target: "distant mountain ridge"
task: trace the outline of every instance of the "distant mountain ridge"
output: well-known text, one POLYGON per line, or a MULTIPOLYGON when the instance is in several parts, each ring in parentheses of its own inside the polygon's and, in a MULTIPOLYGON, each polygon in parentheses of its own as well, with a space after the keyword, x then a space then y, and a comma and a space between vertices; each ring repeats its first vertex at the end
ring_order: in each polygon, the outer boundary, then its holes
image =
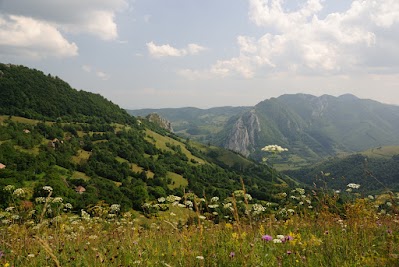
MULTIPOLYGON (((323 95, 319 97, 307 94, 288 94, 265 100, 252 107, 231 108, 224 118, 217 129, 211 133, 202 133, 202 138, 215 144, 240 153, 246 156, 250 156, 260 159, 263 155, 260 149, 269 144, 278 144, 289 149, 291 155, 295 155, 306 161, 316 161, 341 152, 355 152, 374 147, 399 144, 399 106, 383 104, 373 100, 360 99, 353 95, 347 94, 336 97, 328 95, 323 95)), ((197 128, 202 129, 206 128, 199 113, 196 118, 194 113, 192 120, 197 122, 197 128)), ((167 110, 161 108, 158 112, 170 120, 173 126, 177 121, 176 117, 166 115, 167 110)), ((213 119, 217 117, 211 108, 204 111, 208 118, 213 119)), ((182 109, 173 109, 176 114, 187 113, 182 109)))

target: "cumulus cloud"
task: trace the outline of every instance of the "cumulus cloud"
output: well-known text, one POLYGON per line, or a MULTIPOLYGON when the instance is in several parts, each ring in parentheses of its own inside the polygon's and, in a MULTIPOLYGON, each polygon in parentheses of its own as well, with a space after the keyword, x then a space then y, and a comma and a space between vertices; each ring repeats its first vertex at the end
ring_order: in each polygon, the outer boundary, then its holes
POLYGON ((54 24, 66 31, 74 33, 88 33, 106 40, 112 40, 117 38, 117 26, 114 20, 116 12, 121 11, 129 7, 126 0, 87 0, 83 1, 75 0, 66 1, 60 0, 21 0, 17 1, 13 0, 3 0, 2 11, 3 13, 23 16, 27 17, 31 17, 37 20, 49 22, 54 24))
POLYGON ((155 58, 168 57, 180 57, 188 55, 195 55, 203 51, 207 49, 197 44, 190 44, 186 47, 188 48, 179 49, 175 48, 168 44, 162 45, 156 45, 154 42, 150 42, 146 44, 147 46, 148 52, 151 56, 155 58))
POLYGON ((0 54, 4 55, 11 54, 22 56, 26 56, 34 58, 44 58, 49 56, 64 57, 76 56, 78 53, 78 48, 75 43, 67 41, 57 29, 51 24, 26 17, 13 15, 9 16, 0 15, 0 54))
POLYGON ((250 79, 261 69, 267 72, 293 72, 325 74, 333 74, 369 68, 373 65, 383 65, 395 58, 397 53, 394 44, 399 45, 399 39, 395 33, 399 30, 399 2, 395 0, 383 0, 379 1, 367 0, 354 0, 348 9, 341 12, 332 13, 322 16, 323 0, 307 0, 296 10, 289 12, 287 6, 289 1, 279 0, 249 0, 249 19, 265 33, 261 37, 237 36, 237 43, 240 53, 235 57, 224 60, 220 60, 211 66, 210 72, 218 76, 225 76, 237 74, 250 79))
POLYGON ((127 0, 87 0, 83 1, 73 0, 68 1, 58 0, 21 0, 17 1, 11 0, 1 0, 0 23, 0 33, 7 37, 1 39, 1 43, 0 52, 9 54, 12 50, 16 54, 40 58, 51 56, 65 57, 77 55, 77 48, 76 44, 67 40, 64 33, 78 34, 89 34, 97 37, 103 40, 117 40, 118 34, 115 19, 116 13, 125 9, 128 7, 127 0))

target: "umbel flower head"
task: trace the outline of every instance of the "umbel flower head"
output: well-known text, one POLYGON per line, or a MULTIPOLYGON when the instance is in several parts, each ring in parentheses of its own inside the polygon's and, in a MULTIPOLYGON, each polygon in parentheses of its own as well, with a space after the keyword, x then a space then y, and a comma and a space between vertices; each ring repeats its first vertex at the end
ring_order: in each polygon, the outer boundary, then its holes
POLYGON ((276 153, 280 153, 285 151, 289 151, 288 150, 287 148, 284 148, 278 145, 268 145, 264 147, 260 150, 267 152, 276 153))

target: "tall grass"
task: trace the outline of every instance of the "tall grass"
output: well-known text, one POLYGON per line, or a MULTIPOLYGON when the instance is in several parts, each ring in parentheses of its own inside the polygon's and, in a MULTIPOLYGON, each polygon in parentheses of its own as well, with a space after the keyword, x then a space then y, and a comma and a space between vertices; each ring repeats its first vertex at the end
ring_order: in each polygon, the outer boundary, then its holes
POLYGON ((396 212, 396 196, 388 198, 388 202, 380 203, 376 197, 351 199, 339 207, 336 195, 318 196, 306 193, 299 189, 291 195, 304 200, 310 200, 312 207, 301 207, 295 198, 285 199, 284 205, 275 206, 269 205, 263 209, 253 203, 244 188, 233 193, 231 198, 221 201, 216 198, 202 199, 190 194, 179 197, 171 196, 146 205, 145 214, 134 212, 120 213, 118 205, 107 205, 102 203, 78 214, 71 213, 64 203, 55 202, 48 187, 47 196, 40 200, 32 207, 22 207, 23 195, 12 194, 10 206, 14 207, 1 212, 0 241, 0 266, 263 266, 399 266, 399 218, 396 212))

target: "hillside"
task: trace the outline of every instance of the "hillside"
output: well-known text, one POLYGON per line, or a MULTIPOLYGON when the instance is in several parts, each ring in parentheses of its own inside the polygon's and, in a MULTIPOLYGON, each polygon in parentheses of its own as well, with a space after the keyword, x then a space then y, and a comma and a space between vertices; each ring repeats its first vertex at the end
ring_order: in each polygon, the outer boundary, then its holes
MULTIPOLYGON (((0 163, 6 166, 0 172, 0 188, 10 185, 26 188, 30 199, 43 194, 42 187, 48 185, 54 188, 54 192, 72 204, 76 210, 102 202, 121 204, 123 210, 133 208, 140 210, 144 202, 173 194, 181 196, 186 192, 193 192, 199 196, 214 196, 225 198, 234 191, 243 188, 239 179, 243 180, 247 190, 254 198, 270 201, 274 201, 274 194, 281 190, 280 186, 292 182, 281 177, 269 168, 250 161, 237 154, 215 147, 208 147, 179 137, 144 119, 137 120, 115 105, 99 95, 73 89, 66 83, 59 79, 22 66, 1 65, 2 75, 0 79, 1 96, 0 123, 0 163), (13 96, 5 98, 8 93, 13 96)), ((0 203, 7 203, 6 194, 0 190, 0 203)))
POLYGON ((353 154, 336 156, 315 165, 296 170, 290 170, 283 172, 296 180, 309 184, 315 184, 319 187, 325 187, 339 189, 345 188, 348 183, 356 183, 361 185, 359 192, 365 193, 386 191, 388 190, 394 192, 399 190, 399 146, 389 146, 387 147, 380 147, 353 154))
POLYGON ((46 75, 42 71, 27 68, 27 67, 8 64, 0 64, 0 114, 9 115, 42 120, 53 120, 60 119, 68 121, 102 120, 109 123, 114 122, 124 123, 129 122, 134 122, 134 118, 130 117, 126 112, 119 107, 98 94, 95 94, 71 88, 68 84, 57 77, 46 75))

